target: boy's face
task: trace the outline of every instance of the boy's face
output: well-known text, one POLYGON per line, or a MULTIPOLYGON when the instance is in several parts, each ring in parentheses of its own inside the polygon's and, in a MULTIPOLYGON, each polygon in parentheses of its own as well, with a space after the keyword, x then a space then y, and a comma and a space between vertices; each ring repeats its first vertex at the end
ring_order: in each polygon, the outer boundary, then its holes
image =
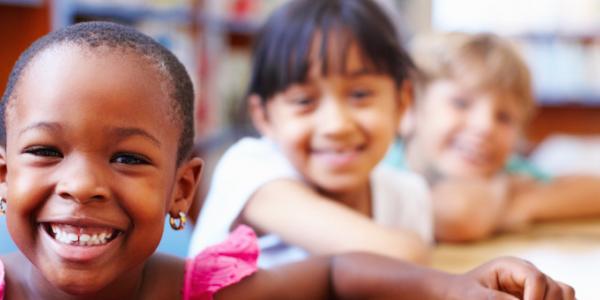
POLYGON ((385 154, 394 137, 394 130, 401 112, 400 97, 395 83, 390 76, 369 72, 361 60, 357 46, 352 46, 349 50, 345 73, 322 76, 318 64, 311 65, 306 83, 293 85, 269 100, 266 105, 265 122, 257 125, 263 134, 275 141, 298 171, 312 184, 322 191, 333 194, 353 191, 368 184, 369 176, 372 170, 385 154))
POLYGON ((117 51, 83 50, 75 46, 58 46, 42 52, 32 62, 18 84, 13 101, 7 112, 6 187, 9 206, 7 218, 8 228, 17 245, 50 283, 64 291, 72 293, 91 293, 107 286, 120 285, 129 272, 140 268, 141 264, 153 253, 161 238, 164 219, 170 205, 175 182, 177 145, 180 130, 166 113, 170 110, 168 92, 155 68, 136 56, 117 51))
POLYGON ((415 128, 411 142, 416 145, 413 157, 417 157, 416 165, 424 171, 434 171, 443 176, 474 177, 489 177, 502 170, 517 141, 519 135, 523 117, 514 99, 509 98, 487 90, 471 90, 459 81, 442 79, 431 82, 426 88, 417 106, 415 128))

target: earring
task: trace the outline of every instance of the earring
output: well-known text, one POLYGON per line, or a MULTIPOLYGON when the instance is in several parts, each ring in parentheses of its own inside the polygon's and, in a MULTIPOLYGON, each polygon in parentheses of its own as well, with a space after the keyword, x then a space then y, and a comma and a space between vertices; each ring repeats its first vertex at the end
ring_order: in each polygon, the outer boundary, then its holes
POLYGON ((179 217, 174 217, 170 216, 169 218, 169 222, 172 229, 178 231, 184 229, 187 219, 186 214, 183 212, 179 212, 179 217))
POLYGON ((0 197, 0 215, 6 215, 7 206, 7 202, 5 198, 4 197, 0 197))

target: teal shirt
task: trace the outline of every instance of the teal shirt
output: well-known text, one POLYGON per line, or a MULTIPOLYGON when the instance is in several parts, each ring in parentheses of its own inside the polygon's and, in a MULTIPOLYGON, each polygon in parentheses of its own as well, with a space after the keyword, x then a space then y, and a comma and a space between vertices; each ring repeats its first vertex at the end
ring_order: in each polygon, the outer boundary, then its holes
MULTIPOLYGON (((509 174, 521 174, 526 175, 541 181, 549 181, 553 178, 548 174, 543 172, 532 164, 526 159, 519 155, 513 155, 506 164, 505 171, 509 174)), ((403 143, 400 139, 397 139, 384 158, 384 163, 399 169, 406 170, 408 167, 405 158, 405 153, 403 143)))

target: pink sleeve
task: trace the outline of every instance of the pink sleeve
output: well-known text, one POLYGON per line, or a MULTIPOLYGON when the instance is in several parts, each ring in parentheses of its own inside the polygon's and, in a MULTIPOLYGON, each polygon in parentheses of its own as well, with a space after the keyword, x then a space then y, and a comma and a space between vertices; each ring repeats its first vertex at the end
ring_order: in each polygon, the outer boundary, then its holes
POLYGON ((194 259, 190 260, 186 264, 186 269, 184 287, 182 292, 184 300, 212 300, 214 294, 223 288, 234 284, 246 277, 256 272, 259 250, 255 233, 247 226, 241 225, 233 232, 225 242, 208 248, 197 255, 194 259))
POLYGON ((4 298, 4 294, 5 280, 4 276, 5 278, 4 266, 1 260, 0 261, 0 300, 3 300, 4 298))

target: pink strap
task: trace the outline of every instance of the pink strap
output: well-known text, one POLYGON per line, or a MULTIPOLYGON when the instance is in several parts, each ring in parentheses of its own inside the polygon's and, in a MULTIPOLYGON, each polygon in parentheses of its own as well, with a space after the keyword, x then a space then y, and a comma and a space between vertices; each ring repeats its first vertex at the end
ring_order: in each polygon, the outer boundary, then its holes
POLYGON ((5 276, 4 267, 2 260, 0 260, 0 300, 3 300, 4 298, 5 276))
POLYGON ((186 272, 183 292, 183 300, 212 300, 214 294, 223 288, 234 284, 246 277, 256 272, 259 250, 255 233, 247 226, 241 225, 233 232, 225 242, 208 248, 201 252, 192 260, 188 260, 186 264, 186 272))

